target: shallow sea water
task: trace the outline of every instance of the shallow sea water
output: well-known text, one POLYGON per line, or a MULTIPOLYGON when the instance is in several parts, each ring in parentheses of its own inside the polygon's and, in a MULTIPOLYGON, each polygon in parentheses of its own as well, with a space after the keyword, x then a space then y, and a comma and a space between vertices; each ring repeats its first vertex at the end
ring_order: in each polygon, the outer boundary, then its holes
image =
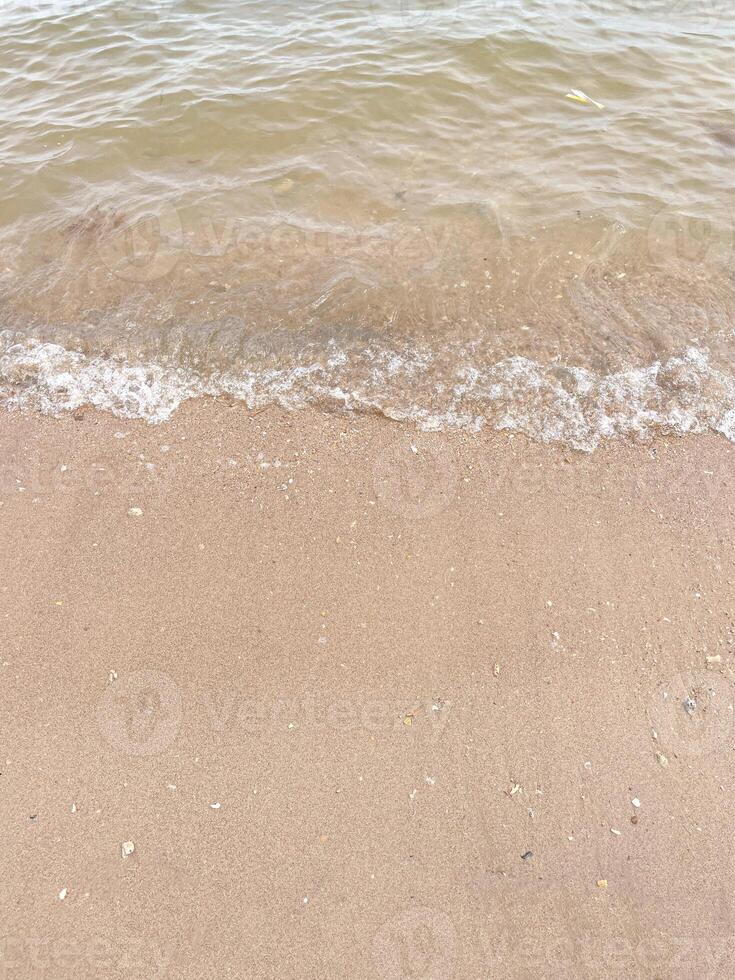
POLYGON ((379 412, 429 428, 491 426, 591 450, 608 436, 714 429, 735 440, 735 250, 733 168, 735 161, 735 12, 719 0, 615 0, 582 4, 547 0, 373 0, 309 4, 231 0, 4 0, 0 19, 0 399, 57 413, 88 402, 130 417, 163 420, 187 397, 222 392, 249 402, 379 412), (565 98, 575 88, 604 107, 565 98))

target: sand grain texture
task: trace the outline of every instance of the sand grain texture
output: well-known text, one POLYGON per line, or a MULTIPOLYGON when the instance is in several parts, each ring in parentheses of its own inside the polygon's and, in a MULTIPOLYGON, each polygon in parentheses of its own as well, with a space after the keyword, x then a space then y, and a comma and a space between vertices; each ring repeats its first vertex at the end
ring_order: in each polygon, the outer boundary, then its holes
POLYGON ((197 402, 158 428, 88 412, 59 420, 5 413, 0 426, 2 693, 0 816, 3 835, 3 962, 8 976, 368 978, 593 977, 716 977, 733 975, 733 721, 734 679, 733 446, 715 437, 608 446, 589 457, 497 435, 424 434, 378 419, 269 410, 254 417, 225 403, 197 402))

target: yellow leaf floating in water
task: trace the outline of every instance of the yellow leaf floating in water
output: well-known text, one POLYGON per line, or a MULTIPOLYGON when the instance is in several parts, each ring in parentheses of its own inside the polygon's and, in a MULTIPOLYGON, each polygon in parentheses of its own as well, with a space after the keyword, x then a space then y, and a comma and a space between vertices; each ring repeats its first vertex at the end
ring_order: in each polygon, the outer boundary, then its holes
POLYGON ((581 91, 579 90, 573 89, 565 95, 566 98, 586 105, 592 105, 600 109, 605 109, 604 105, 591 98, 581 91))

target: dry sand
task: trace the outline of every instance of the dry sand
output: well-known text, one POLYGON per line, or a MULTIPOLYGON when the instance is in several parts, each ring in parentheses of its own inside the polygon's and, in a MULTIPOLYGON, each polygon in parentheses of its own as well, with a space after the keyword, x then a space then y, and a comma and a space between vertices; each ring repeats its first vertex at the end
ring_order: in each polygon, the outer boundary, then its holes
POLYGON ((725 977, 734 973, 733 892, 735 573, 733 497, 735 449, 716 436, 609 446, 588 457, 499 435, 427 435, 380 419, 269 410, 252 417, 240 406, 201 401, 184 407, 170 424, 152 427, 90 412, 59 420, 5 413, 0 421, 2 696, 0 764, 2 975, 12 977, 258 978, 725 977))

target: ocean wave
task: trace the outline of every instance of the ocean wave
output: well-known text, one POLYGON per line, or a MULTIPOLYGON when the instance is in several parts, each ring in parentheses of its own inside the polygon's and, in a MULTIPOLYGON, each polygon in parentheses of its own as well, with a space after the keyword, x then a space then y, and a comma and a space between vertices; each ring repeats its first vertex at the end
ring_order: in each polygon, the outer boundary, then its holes
POLYGON ((607 374, 556 362, 544 365, 524 356, 511 356, 484 364, 479 345, 465 345, 438 352, 425 348, 372 346, 349 352, 333 342, 280 368, 258 367, 206 374, 180 365, 155 361, 131 363, 122 358, 97 356, 1 331, 0 336, 0 402, 10 409, 29 409, 55 416, 89 405, 122 418, 141 419, 153 424, 167 421, 183 402, 204 396, 227 396, 244 402, 251 411, 272 403, 293 411, 306 406, 383 414, 392 419, 410 422, 425 430, 462 429, 476 431, 484 427, 517 432, 547 443, 560 443, 590 453, 604 440, 623 437, 645 439, 658 432, 683 434, 715 431, 735 443, 735 378, 712 363, 708 351, 692 346, 664 360, 607 374))

